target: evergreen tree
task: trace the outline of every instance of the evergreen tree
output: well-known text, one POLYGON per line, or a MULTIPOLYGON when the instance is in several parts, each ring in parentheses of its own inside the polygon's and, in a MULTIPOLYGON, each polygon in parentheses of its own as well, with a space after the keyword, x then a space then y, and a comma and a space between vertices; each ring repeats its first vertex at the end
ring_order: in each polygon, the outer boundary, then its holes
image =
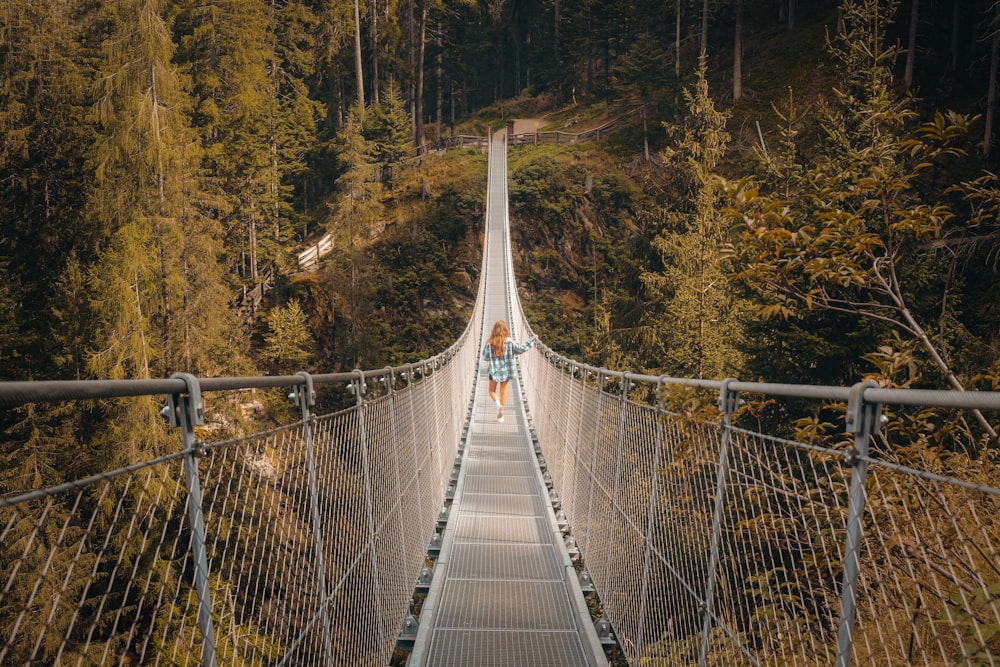
POLYGON ((365 137, 362 130, 362 119, 365 111, 355 106, 348 117, 347 122, 338 137, 338 160, 343 167, 343 172, 336 182, 337 194, 328 223, 328 228, 335 238, 343 240, 347 246, 352 248, 357 244, 366 244, 378 233, 383 214, 382 189, 378 176, 378 166, 373 156, 375 148, 365 137))
POLYGON ((403 159, 411 154, 412 150, 409 139, 410 123, 400 91, 394 83, 387 87, 380 102, 371 106, 367 112, 367 119, 364 129, 364 138, 371 143, 371 155, 381 168, 381 181, 387 187, 392 188, 394 171, 399 167, 403 159))
POLYGON ((683 186, 679 194, 683 201, 693 202, 691 208, 667 214, 668 223, 652 243, 661 256, 663 270, 643 273, 643 280, 661 310, 655 311, 653 326, 660 334, 668 372, 673 375, 720 378, 740 366, 737 351, 741 336, 742 308, 728 285, 724 245, 729 238, 728 223, 720 211, 721 189, 716 170, 730 138, 725 128, 726 115, 716 109, 709 94, 704 58, 693 91, 685 90, 689 111, 676 144, 663 152, 664 159, 683 186))
POLYGON ((327 223, 328 229, 340 248, 338 260, 349 264, 349 286, 350 321, 349 343, 355 363, 359 359, 360 326, 359 307, 360 303, 358 265, 361 258, 359 251, 376 237, 384 226, 381 182, 378 178, 378 167, 372 156, 372 144, 365 139, 362 130, 362 109, 356 106, 352 110, 338 138, 339 147, 338 159, 345 169, 337 181, 337 194, 327 223))
POLYGON ((16 363, 3 367, 4 377, 19 378, 51 373, 49 337, 40 333, 51 329, 45 313, 53 288, 68 256, 77 255, 90 259, 101 231, 97 222, 81 215, 89 178, 83 164, 85 153, 93 143, 94 135, 85 106, 90 88, 90 57, 80 42, 88 21, 85 12, 75 4, 48 0, 37 2, 11 0, 0 13, 0 194, 0 261, 9 273, 4 281, 10 299, 18 304, 17 319, 4 319, 9 326, 17 322, 16 363))
POLYGON ((265 346, 264 355, 271 363, 271 372, 275 374, 293 373, 305 369, 310 359, 313 342, 305 314, 298 299, 293 299, 285 306, 277 306, 270 311, 267 319, 269 331, 265 336, 265 346))

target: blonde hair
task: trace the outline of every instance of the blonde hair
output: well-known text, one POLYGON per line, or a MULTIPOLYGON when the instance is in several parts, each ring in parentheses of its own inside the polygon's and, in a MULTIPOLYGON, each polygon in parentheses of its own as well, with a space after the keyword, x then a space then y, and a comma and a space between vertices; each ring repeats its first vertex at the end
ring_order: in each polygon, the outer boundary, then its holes
POLYGON ((487 343, 495 355, 499 357, 503 355, 504 351, 504 345, 506 340, 509 336, 510 332, 506 322, 502 320, 498 320, 494 325, 490 336, 487 343))

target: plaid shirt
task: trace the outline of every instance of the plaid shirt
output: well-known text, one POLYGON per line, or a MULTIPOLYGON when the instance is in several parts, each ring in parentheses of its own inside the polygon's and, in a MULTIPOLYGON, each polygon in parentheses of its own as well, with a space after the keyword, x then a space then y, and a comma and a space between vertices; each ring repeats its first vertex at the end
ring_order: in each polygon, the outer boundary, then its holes
POLYGON ((504 353, 500 356, 495 355, 492 349, 488 344, 483 347, 482 358, 488 361, 488 371, 490 379, 499 382, 508 381, 514 373, 514 356, 525 352, 534 345, 536 339, 532 338, 523 344, 517 342, 512 338, 508 337, 504 343, 504 353))

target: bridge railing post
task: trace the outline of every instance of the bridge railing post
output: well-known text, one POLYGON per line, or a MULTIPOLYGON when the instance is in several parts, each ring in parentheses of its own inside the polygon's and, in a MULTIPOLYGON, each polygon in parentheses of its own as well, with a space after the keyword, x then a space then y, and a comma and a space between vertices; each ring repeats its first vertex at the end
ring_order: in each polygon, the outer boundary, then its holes
MULTIPOLYGON (((594 421, 593 436, 591 440, 590 457, 590 467, 588 471, 588 481, 589 485, 587 501, 586 526, 586 531, 582 541, 584 546, 593 554, 597 550, 591 548, 591 529, 595 521, 593 514, 594 497, 598 491, 598 485, 596 480, 597 454, 601 438, 602 402, 602 394, 604 393, 605 369, 601 368, 596 372, 596 404, 592 416, 594 421)), ((591 373, 583 369, 584 389, 586 390, 586 381, 591 373)), ((583 392, 581 399, 586 400, 586 391, 583 392)))
POLYGON ((313 437, 311 408, 315 403, 316 396, 311 375, 305 371, 297 373, 304 378, 302 385, 294 387, 291 397, 301 410, 303 430, 306 447, 306 456, 307 478, 310 497, 310 510, 318 585, 320 590, 320 605, 325 665, 334 665, 331 624, 329 613, 329 591, 327 587, 321 514, 319 508, 319 496, 313 437))
POLYGON ((364 372, 360 369, 354 369, 357 378, 352 384, 352 389, 355 395, 357 412, 358 427, 357 431, 362 457, 368 526, 368 547, 371 553, 373 592, 373 602, 375 606, 374 621, 376 625, 373 632, 383 662, 388 664, 389 656, 385 654, 385 646, 383 640, 385 619, 380 586, 380 573, 376 546, 375 501, 366 420, 367 419, 364 398, 367 390, 364 372))
MULTIPOLYGON (((611 503, 612 507, 611 511, 613 515, 620 500, 623 453, 626 438, 628 393, 634 387, 627 371, 619 379, 620 394, 617 401, 618 419, 618 425, 616 442, 614 483, 612 492, 611 503)), ((605 562, 604 582, 610 582, 613 565, 620 566, 612 556, 612 549, 617 539, 617 521, 611 521, 607 543, 607 556, 605 562)))
POLYGON ((838 631, 836 667, 846 667, 850 666, 857 606, 857 592, 860 569, 860 556, 866 500, 867 460, 871 437, 880 428, 881 404, 865 402, 864 393, 866 389, 879 386, 874 381, 856 383, 850 391, 846 420, 846 431, 854 434, 854 445, 847 451, 846 461, 853 467, 850 484, 841 595, 841 608, 838 631))
POLYGON ((652 473, 645 536, 644 555, 642 577, 640 588, 640 603, 635 644, 636 650, 635 660, 641 661, 645 648, 644 634, 646 627, 645 619, 647 613, 649 594, 649 584, 653 543, 653 532, 655 523, 660 462, 660 454, 665 438, 665 420, 666 412, 663 391, 664 382, 662 377, 658 380, 656 389, 657 403, 657 422, 652 464, 652 473))
POLYGON ((168 404, 162 412, 171 425, 181 429, 184 458, 183 463, 188 496, 187 509, 191 533, 190 549, 194 566, 194 585, 198 600, 198 619, 203 641, 202 648, 202 664, 206 667, 215 667, 217 663, 206 547, 206 535, 203 508, 203 500, 198 469, 198 461, 204 454, 204 443, 196 439, 194 426, 204 424, 204 410, 198 378, 188 373, 176 373, 171 377, 183 380, 186 386, 185 391, 170 395, 168 404))
POLYGON ((731 390, 730 385, 737 380, 729 378, 722 382, 719 398, 719 407, 722 412, 719 460, 713 516, 709 561, 706 582, 702 639, 699 663, 702 667, 706 665, 714 614, 714 602, 717 585, 717 576, 723 515, 725 506, 726 482, 728 471, 728 453, 731 435, 730 429, 732 416, 738 404, 738 392, 731 390))

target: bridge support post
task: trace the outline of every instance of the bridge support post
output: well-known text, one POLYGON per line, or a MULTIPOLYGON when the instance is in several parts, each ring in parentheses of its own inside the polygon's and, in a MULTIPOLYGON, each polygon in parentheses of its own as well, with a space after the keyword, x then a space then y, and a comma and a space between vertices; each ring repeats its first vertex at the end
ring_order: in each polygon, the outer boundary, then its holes
POLYGON ((323 629, 323 641, 325 664, 331 667, 334 663, 331 626, 329 614, 329 592, 326 580, 324 545, 322 534, 322 524, 318 501, 319 497, 312 425, 311 408, 315 403, 315 392, 311 375, 305 371, 297 374, 303 377, 303 384, 295 388, 291 396, 296 402, 301 411, 306 448, 306 460, 308 484, 310 497, 310 510, 318 584, 320 591, 320 617, 323 629))
POLYGON ((717 586, 716 578, 718 567, 723 513, 725 505, 726 481, 728 470, 728 452, 731 436, 730 428, 732 416, 738 404, 738 393, 729 387, 736 379, 728 378, 721 384, 719 399, 719 407, 723 414, 721 425, 720 447, 709 561, 705 594, 702 639, 699 661, 699 665, 703 667, 707 664, 707 656, 714 612, 714 599, 717 586))
POLYGON ((871 437, 880 428, 881 404, 865 402, 864 395, 865 389, 878 387, 877 383, 869 381, 855 384, 850 391, 846 421, 846 431, 854 434, 854 443, 847 453, 846 460, 853 468, 850 485, 841 598, 841 608, 838 631, 836 667, 850 667, 857 606, 857 594, 864 515, 866 502, 867 459, 871 437))
POLYGON ((203 500, 198 469, 198 460, 204 455, 204 443, 195 438, 194 426, 204 424, 204 411, 198 379, 189 373, 176 373, 171 377, 183 380, 186 386, 185 392, 170 395, 168 404, 162 412, 171 425, 181 429, 184 460, 185 483, 188 490, 187 510, 191 533, 191 551, 194 568, 194 585, 198 600, 198 619, 203 641, 202 648, 202 664, 206 667, 215 667, 217 663, 206 550, 206 539, 203 508, 203 500))
POLYGON ((364 397, 367 391, 364 372, 360 369, 356 369, 352 372, 358 376, 352 385, 356 401, 357 432, 362 456, 368 526, 368 546, 371 556, 373 589, 374 619, 375 627, 371 630, 378 646, 382 663, 387 665, 390 660, 391 651, 383 640, 387 634, 384 604, 382 598, 378 557, 372 468, 370 458, 370 445, 367 433, 367 418, 364 397))
MULTIPOLYGON (((597 468, 597 454, 601 438, 601 423, 602 413, 601 408, 605 379, 605 369, 601 368, 596 374, 597 404, 594 408, 593 413, 594 424, 590 455, 591 459, 588 474, 590 485, 587 498, 588 502, 586 517, 586 532, 582 537, 585 551, 591 544, 591 528, 594 524, 593 511, 594 497, 597 492, 597 486, 595 472, 597 468)), ((583 381, 585 387, 590 372, 581 368, 583 381)), ((586 391, 581 396, 585 401, 586 391)), ((587 410, 585 404, 583 409, 587 410)))
POLYGON ((657 423, 652 464, 652 476, 650 490, 650 499, 647 511, 643 568, 640 592, 640 605, 638 617, 638 627, 635 640, 636 652, 634 657, 637 662, 641 662, 645 649, 645 642, 644 635, 646 627, 645 620, 648 608, 649 586, 653 540, 652 532, 655 524, 656 508, 656 502, 658 487, 661 450, 663 446, 665 429, 664 420, 666 413, 663 391, 664 381, 662 376, 658 381, 656 390, 657 402, 657 423))
MULTIPOLYGON (((618 414, 619 418, 615 457, 615 470, 612 500, 613 504, 619 502, 623 456, 623 451, 625 444, 628 393, 633 385, 627 372, 620 377, 620 394, 618 400, 618 414)), ((603 581, 610 581, 613 559, 609 556, 606 560, 603 581)), ((617 539, 616 523, 611 521, 611 533, 608 540, 609 545, 615 544, 617 539)))

